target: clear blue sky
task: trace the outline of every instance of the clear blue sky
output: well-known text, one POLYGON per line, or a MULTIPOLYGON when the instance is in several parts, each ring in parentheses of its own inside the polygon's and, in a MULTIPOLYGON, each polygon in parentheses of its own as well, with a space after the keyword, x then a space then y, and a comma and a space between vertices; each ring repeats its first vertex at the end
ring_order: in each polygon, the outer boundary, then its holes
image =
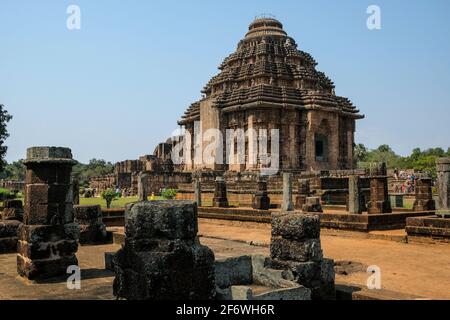
POLYGON ((350 0, 290 1, 238 0, 216 1, 164 1, 62 0, 46 1, 0 0, 0 100, 14 117, 9 126, 10 131, 8 161, 24 158, 26 147, 34 145, 54 145, 71 147, 76 159, 85 162, 94 157, 114 161, 133 159, 152 152, 157 143, 164 140, 177 128, 176 122, 189 104, 200 97, 200 90, 217 71, 217 67, 227 55, 234 51, 254 17, 262 13, 272 13, 283 23, 287 32, 296 39, 300 49, 307 51, 319 62, 318 69, 324 72, 335 82, 337 94, 349 97, 367 117, 357 125, 357 141, 373 148, 385 143, 391 145, 398 153, 407 154, 415 147, 450 147, 450 1, 350 0), (380 5, 382 15, 382 30, 370 32, 366 26, 366 8, 372 4, 380 5), (72 3, 81 7, 81 31, 69 31, 66 27, 66 9, 72 3))

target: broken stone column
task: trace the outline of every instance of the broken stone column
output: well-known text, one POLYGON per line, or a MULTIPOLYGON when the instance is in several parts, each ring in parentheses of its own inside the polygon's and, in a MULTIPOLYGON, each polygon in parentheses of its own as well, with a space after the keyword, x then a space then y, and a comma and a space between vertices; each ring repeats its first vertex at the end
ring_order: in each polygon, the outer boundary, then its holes
POLYGON ((17 269, 20 276, 33 280, 49 278, 66 274, 67 267, 78 264, 76 254, 78 247, 79 228, 77 224, 73 223, 73 191, 71 183, 71 176, 72 166, 77 163, 72 158, 71 150, 67 148, 47 147, 34 147, 27 150, 27 158, 24 162, 26 167, 24 224, 19 228, 19 240, 17 260, 17 269))
POLYGON ((302 211, 305 213, 322 213, 323 211, 320 199, 320 197, 307 197, 306 200, 305 204, 302 207, 302 211))
POLYGON ((201 186, 201 182, 199 177, 196 177, 194 181, 194 185, 195 201, 196 202, 198 207, 201 207, 202 205, 202 200, 201 196, 202 196, 201 186))
POLYGON ((113 262, 116 276, 113 287, 115 297, 132 300, 207 300, 215 298, 214 254, 209 248, 201 245, 197 236, 198 229, 197 218, 197 207, 194 202, 186 201, 154 201, 150 202, 141 202, 128 205, 126 210, 125 243, 115 256, 113 262))
POLYGON ((306 204, 306 200, 310 195, 310 184, 309 179, 299 179, 298 184, 298 194, 296 198, 295 204, 295 208, 301 210, 302 210, 304 204, 306 204))
POLYGON ((437 214, 444 217, 450 217, 450 158, 441 158, 436 161, 437 167, 438 182, 439 196, 439 210, 437 214))
POLYGON ((258 180, 258 191, 254 194, 252 204, 253 209, 260 210, 269 210, 270 208, 270 199, 268 196, 267 185, 267 181, 261 177, 259 177, 258 180))
POLYGON ((391 213, 392 211, 388 191, 388 181, 386 163, 382 163, 371 169, 370 184, 370 200, 367 205, 368 209, 368 214, 376 214, 391 213))
POLYGON ((415 191, 415 195, 416 197, 413 208, 414 211, 431 211, 435 210, 435 201, 433 200, 432 187, 432 178, 425 176, 420 176, 416 178, 415 191))
POLYGON ((361 203, 360 186, 360 177, 356 175, 350 175, 349 177, 348 206, 348 210, 350 214, 362 214, 363 210, 362 209, 361 203))
POLYGON ((219 176, 218 176, 215 181, 215 189, 213 201, 213 207, 225 207, 225 208, 229 206, 227 196, 227 192, 226 183, 223 177, 219 176))
POLYGON ((23 217, 24 213, 23 204, 21 200, 5 200, 4 203, 4 209, 2 215, 1 214, 2 219, 6 220, 10 220, 23 221, 23 217))
POLYGON ((147 201, 148 199, 148 174, 141 172, 138 177, 138 201, 147 201))
POLYGON ((320 219, 318 215, 303 214, 295 213, 274 213, 272 216, 272 237, 270 249, 271 258, 268 264, 270 268, 285 271, 284 276, 286 280, 294 281, 312 290, 312 299, 335 299, 335 282, 334 261, 329 259, 324 259, 320 239, 320 219))
POLYGON ((80 233, 79 242, 82 245, 88 245, 105 244, 110 242, 112 238, 106 229, 106 225, 103 223, 102 211, 100 205, 86 206, 81 206, 77 205, 79 206, 74 206, 74 215, 75 217, 74 222, 78 224, 80 229, 80 233))
POLYGON ((292 173, 283 173, 283 196, 282 211, 288 211, 286 212, 294 211, 294 207, 292 199, 292 173))

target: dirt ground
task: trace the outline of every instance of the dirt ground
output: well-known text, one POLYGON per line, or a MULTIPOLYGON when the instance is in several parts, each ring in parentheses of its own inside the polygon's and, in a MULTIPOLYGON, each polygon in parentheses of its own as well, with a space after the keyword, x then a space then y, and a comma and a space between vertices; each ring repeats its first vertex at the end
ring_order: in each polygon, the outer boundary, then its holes
MULTIPOLYGON (((360 237, 330 235, 322 231, 321 241, 325 257, 334 259, 336 261, 351 261, 365 266, 356 272, 345 275, 337 274, 336 281, 351 284, 366 285, 369 274, 365 272, 367 267, 374 265, 380 267, 382 284, 383 289, 405 293, 433 299, 450 299, 450 245, 438 245, 410 244, 393 241, 370 239, 360 237)), ((268 245, 270 241, 270 225, 266 224, 228 222, 224 221, 200 219, 199 224, 200 233, 202 237, 233 240, 258 246, 266 246, 266 252, 268 255, 268 245)))
MULTIPOLYGON (((368 239, 351 235, 333 235, 322 232, 322 244, 325 256, 336 261, 352 261, 352 268, 345 269, 349 275, 337 274, 336 279, 338 283, 365 285, 369 275, 365 271, 367 266, 376 265, 381 268, 383 289, 434 299, 450 299, 450 245, 431 245, 409 244, 393 241, 368 239)), ((15 254, 0 255, 0 299, 108 299, 114 299, 112 288, 114 273, 104 269, 104 252, 116 252, 121 247, 117 245, 80 247, 77 255, 82 272, 81 276, 82 290, 68 290, 66 284, 66 278, 39 284, 29 282, 17 277, 15 254)), ((270 225, 262 224, 222 222, 215 220, 209 220, 199 219, 200 241, 212 249, 218 259, 236 256, 258 254, 269 255, 268 245, 270 241, 270 225)))

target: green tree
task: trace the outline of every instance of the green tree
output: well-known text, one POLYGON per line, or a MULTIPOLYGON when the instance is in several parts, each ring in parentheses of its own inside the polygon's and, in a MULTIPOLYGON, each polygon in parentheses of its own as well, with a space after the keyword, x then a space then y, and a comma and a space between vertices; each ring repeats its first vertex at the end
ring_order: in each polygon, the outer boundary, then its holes
POLYGON ((20 161, 16 161, 5 166, 3 172, 0 173, 0 179, 18 181, 24 181, 25 179, 25 175, 26 169, 25 164, 24 166, 21 160, 20 161))
POLYGON ((115 191, 111 189, 106 189, 108 190, 103 191, 101 195, 102 197, 106 202, 107 208, 109 209, 111 208, 111 204, 114 199, 115 199, 116 195, 115 191))
POLYGON ((354 146, 354 155, 356 163, 364 162, 366 160, 368 153, 368 151, 364 144, 358 144, 354 146))
POLYGON ((0 172, 2 172, 7 163, 6 164, 5 158, 7 151, 8 147, 5 145, 5 141, 9 136, 9 134, 7 130, 7 126, 8 122, 12 119, 12 117, 7 111, 4 107, 4 105, 0 104, 0 172))
POLYGON ((113 173, 114 169, 114 165, 113 164, 102 159, 91 159, 88 164, 84 164, 80 163, 74 166, 72 175, 79 180, 80 186, 85 186, 86 188, 89 184, 89 180, 94 177, 107 175, 113 173))

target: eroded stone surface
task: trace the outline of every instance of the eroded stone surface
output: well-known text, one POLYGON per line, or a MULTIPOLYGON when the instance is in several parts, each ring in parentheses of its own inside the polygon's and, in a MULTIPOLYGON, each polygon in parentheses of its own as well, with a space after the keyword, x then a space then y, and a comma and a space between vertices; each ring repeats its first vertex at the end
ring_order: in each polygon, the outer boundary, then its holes
POLYGON ((203 300, 215 298, 214 265, 214 254, 209 248, 201 245, 197 236, 197 207, 195 203, 186 201, 153 201, 133 204, 127 207, 125 232, 126 236, 124 247, 112 258, 116 276, 114 283, 114 293, 117 297, 133 300, 203 300))

